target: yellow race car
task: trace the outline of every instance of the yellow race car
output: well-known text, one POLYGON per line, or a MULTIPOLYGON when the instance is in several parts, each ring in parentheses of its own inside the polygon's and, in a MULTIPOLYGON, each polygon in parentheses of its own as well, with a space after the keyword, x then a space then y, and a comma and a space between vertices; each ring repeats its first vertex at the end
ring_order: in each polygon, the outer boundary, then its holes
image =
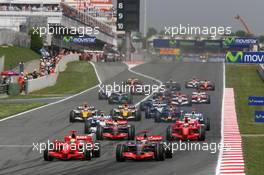
POLYGON ((122 120, 129 120, 140 121, 141 119, 141 111, 135 108, 137 107, 133 106, 122 105, 117 108, 112 109, 110 113, 110 116, 111 114, 112 118, 122 120))

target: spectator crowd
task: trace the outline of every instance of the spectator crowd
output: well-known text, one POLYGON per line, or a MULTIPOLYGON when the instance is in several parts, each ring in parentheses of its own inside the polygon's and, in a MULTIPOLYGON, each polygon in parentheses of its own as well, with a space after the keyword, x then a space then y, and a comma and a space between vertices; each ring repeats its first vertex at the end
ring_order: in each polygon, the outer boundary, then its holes
POLYGON ((56 71, 56 67, 60 60, 63 59, 64 56, 70 54, 71 52, 65 50, 61 50, 56 56, 42 57, 40 60, 39 70, 35 69, 34 70, 33 72, 29 72, 25 71, 26 72, 21 72, 20 76, 18 78, 18 82, 20 86, 20 92, 22 92, 25 88, 25 82, 28 80, 36 79, 40 77, 46 76, 52 74, 54 74, 56 71))

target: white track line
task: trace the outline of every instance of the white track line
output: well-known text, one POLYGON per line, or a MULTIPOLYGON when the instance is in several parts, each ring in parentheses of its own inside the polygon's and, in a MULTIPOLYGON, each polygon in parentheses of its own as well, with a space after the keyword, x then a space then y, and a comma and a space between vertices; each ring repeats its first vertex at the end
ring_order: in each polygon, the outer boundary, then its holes
MULTIPOLYGON (((153 80, 157 82, 161 85, 162 85, 162 82, 159 80, 155 78, 142 73, 137 72, 131 69, 134 68, 139 65, 135 65, 132 67, 128 65, 130 64, 126 64, 128 67, 128 71, 130 71, 130 72, 146 78, 149 79, 153 80)), ((134 105, 136 106, 140 105, 140 103, 144 101, 149 98, 149 97, 153 95, 154 92, 151 93, 151 94, 147 96, 143 99, 134 105)))
MULTIPOLYGON (((38 107, 30 110, 13 115, 0 120, 0 122, 1 122, 18 117, 25 114, 41 109, 66 101, 75 97, 83 94, 92 90, 96 88, 102 84, 102 81, 99 75, 95 65, 93 62, 90 62, 90 63, 93 67, 95 71, 97 78, 99 82, 99 84, 95 85, 95 86, 88 89, 79 93, 68 97, 61 100, 38 107)), ((129 71, 136 74, 144 77, 147 78, 154 80, 160 83, 162 83, 162 82, 154 78, 147 75, 142 74, 134 71, 129 68, 128 69, 129 71)), ((137 107, 141 102, 145 100, 150 97, 153 93, 151 94, 136 104, 137 107)))
POLYGON ((58 101, 51 103, 50 103, 46 105, 35 108, 24 112, 13 115, 0 120, 0 122, 2 122, 10 119, 15 118, 24 114, 26 114, 43 108, 48 107, 53 105, 58 104, 65 101, 73 98, 80 95, 90 91, 96 88, 100 85, 102 84, 102 82, 99 76, 98 72, 94 63, 92 62, 89 63, 93 66, 93 67, 95 71, 97 78, 99 82, 99 84, 86 90, 74 95, 68 97, 58 101))

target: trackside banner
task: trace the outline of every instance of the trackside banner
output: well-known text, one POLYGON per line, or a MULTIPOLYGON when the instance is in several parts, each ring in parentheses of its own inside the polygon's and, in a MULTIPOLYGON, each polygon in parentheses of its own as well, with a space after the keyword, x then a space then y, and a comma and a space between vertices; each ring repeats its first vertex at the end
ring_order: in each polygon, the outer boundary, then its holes
POLYGON ((248 101, 249 101, 248 104, 250 106, 264 106, 264 97, 253 96, 249 96, 248 101))
POLYGON ((255 111, 255 122, 264 122, 264 111, 255 111))
POLYGON ((227 51, 225 57, 225 62, 227 63, 231 63, 248 64, 264 64, 264 52, 251 52, 233 51, 227 51))
POLYGON ((223 40, 223 45, 226 47, 250 47, 252 45, 257 44, 258 40, 257 42, 257 38, 242 38, 230 37, 226 37, 224 41, 223 40))

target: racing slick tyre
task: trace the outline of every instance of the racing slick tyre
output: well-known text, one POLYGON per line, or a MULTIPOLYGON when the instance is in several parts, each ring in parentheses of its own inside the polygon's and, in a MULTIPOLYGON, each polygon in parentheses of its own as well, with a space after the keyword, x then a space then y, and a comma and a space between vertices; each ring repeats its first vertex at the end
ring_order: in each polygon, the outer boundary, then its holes
POLYGON ((116 161, 119 162, 124 162, 126 160, 123 155, 123 152, 125 152, 125 146, 122 144, 118 144, 116 148, 116 161))
POLYGON ((209 95, 208 94, 208 99, 206 103, 206 104, 210 104, 211 103, 211 99, 209 95))
POLYGON ((114 104, 113 100, 110 98, 108 100, 108 104, 114 104))
POLYGON ((141 102, 140 105, 140 111, 144 111, 145 110, 144 103, 145 102, 141 102))
POLYGON ((84 123, 84 133, 86 134, 90 134, 91 124, 91 122, 87 120, 85 120, 84 123))
POLYGON ((84 160, 91 160, 92 159, 92 155, 91 150, 85 148, 84 151, 84 160))
POLYGON ((104 100, 105 99, 102 94, 102 93, 99 92, 98 95, 98 99, 100 100, 104 100))
POLYGON ((181 91, 181 84, 177 83, 176 82, 174 90, 175 89, 177 91, 181 91))
POLYGON ((94 144, 96 145, 95 148, 94 147, 92 154, 93 152, 93 157, 97 158, 100 157, 101 153, 101 146, 99 142, 95 142, 94 144))
POLYGON ((137 110, 135 116, 135 121, 141 121, 141 117, 142 119, 141 115, 141 111, 139 110, 137 110))
POLYGON ((146 119, 150 119, 151 118, 150 113, 150 108, 148 106, 145 112, 145 117, 146 119))
POLYGON ((173 140, 172 133, 172 127, 170 126, 168 126, 166 132, 166 140, 168 141, 172 141, 173 140))
POLYGON ((159 143, 158 142, 155 146, 154 154, 156 162, 157 161, 164 161, 165 159, 165 154, 164 150, 163 145, 162 145, 159 143))
POLYGON ((210 119, 208 118, 206 118, 205 121, 206 130, 209 131, 210 129, 210 119))
POLYGON ((205 126, 201 126, 199 129, 199 134, 198 141, 204 141, 205 139, 206 130, 205 126))
POLYGON ((99 140, 103 140, 103 128, 101 126, 97 126, 96 133, 96 139, 99 140))
POLYGON ((160 123, 161 121, 161 114, 158 112, 156 112, 155 117, 155 119, 154 119, 156 123, 160 123))
POLYGON ((128 128, 128 140, 134 140, 135 138, 135 127, 136 126, 132 125, 128 128))
POLYGON ((75 121, 75 112, 73 110, 70 112, 69 121, 70 123, 74 123, 75 121))
POLYGON ((213 82, 212 85, 210 86, 212 86, 211 90, 214 91, 215 89, 215 84, 213 82))
POLYGON ((116 115, 115 114, 114 109, 111 109, 110 114, 112 116, 116 115))
POLYGON ((165 156, 165 158, 172 158, 173 156, 172 150, 173 146, 174 145, 170 142, 166 142, 164 146, 165 156))
POLYGON ((187 106, 192 106, 192 98, 190 97, 188 97, 188 102, 187 106))
POLYGON ((133 104, 133 96, 130 94, 128 97, 128 104, 133 104))
POLYGON ((49 148, 46 148, 44 151, 44 155, 43 156, 45 161, 52 161, 54 158, 51 156, 49 154, 50 150, 49 152, 49 148))

